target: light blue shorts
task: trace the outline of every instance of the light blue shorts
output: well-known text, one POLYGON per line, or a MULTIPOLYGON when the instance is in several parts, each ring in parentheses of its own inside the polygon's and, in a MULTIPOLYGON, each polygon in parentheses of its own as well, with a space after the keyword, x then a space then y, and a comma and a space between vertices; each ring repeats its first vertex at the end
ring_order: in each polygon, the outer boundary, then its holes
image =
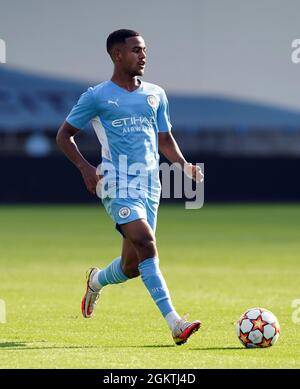
POLYGON ((120 225, 128 223, 142 218, 146 220, 152 229, 155 234, 157 220, 157 216, 159 204, 159 198, 141 197, 136 199, 128 198, 115 198, 105 197, 102 202, 109 216, 113 219, 116 224, 116 229, 124 236, 120 229, 120 225))

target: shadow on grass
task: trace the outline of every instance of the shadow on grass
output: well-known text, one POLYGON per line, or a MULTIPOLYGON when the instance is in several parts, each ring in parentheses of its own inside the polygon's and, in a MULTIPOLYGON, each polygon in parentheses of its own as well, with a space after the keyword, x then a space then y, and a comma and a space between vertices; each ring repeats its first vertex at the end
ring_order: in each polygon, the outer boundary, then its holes
POLYGON ((21 342, 3 342, 5 343, 0 343, 0 352, 2 348, 6 350, 37 350, 42 349, 40 350, 49 349, 80 349, 99 348, 99 346, 33 346, 34 342, 27 342, 29 343, 21 342))
MULTIPOLYGON (((114 345, 93 345, 79 346, 81 345, 75 346, 57 346, 53 345, 45 346, 47 345, 34 346, 34 342, 27 342, 21 341, 19 342, 8 342, 0 343, 0 349, 11 350, 30 350, 61 349, 84 349, 117 348, 141 348, 139 349, 146 348, 176 348, 176 344, 146 345, 118 345, 120 346, 114 345)), ((245 348, 238 346, 236 347, 204 347, 188 348, 188 351, 206 351, 241 350, 245 348)))
POLYGON ((40 350, 49 349, 80 349, 115 348, 170 348, 174 348, 175 345, 138 345, 118 345, 120 346, 114 345, 93 345, 79 346, 81 345, 75 346, 54 346, 56 345, 51 346, 43 345, 35 346, 34 344, 35 342, 27 342, 21 341, 19 342, 6 342, 0 343, 0 349, 11 350, 37 350, 42 349, 40 350))
POLYGON ((27 345, 27 344, 23 342, 3 342, 5 343, 0 343, 0 349, 2 348, 6 348, 6 349, 18 347, 18 348, 21 347, 19 348, 26 347, 27 345))

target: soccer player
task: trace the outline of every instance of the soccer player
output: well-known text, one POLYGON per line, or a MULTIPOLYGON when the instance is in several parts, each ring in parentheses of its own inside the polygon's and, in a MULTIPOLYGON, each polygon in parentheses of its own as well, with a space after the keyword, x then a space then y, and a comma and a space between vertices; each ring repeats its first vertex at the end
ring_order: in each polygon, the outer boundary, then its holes
POLYGON ((171 132, 171 126, 169 118, 167 97, 163 89, 156 85, 142 81, 138 77, 143 76, 146 62, 146 47, 143 37, 136 31, 121 29, 110 34, 107 39, 107 50, 114 64, 114 70, 111 79, 103 82, 83 93, 59 130, 57 136, 57 143, 64 153, 75 165, 81 173, 87 189, 94 194, 98 193, 98 184, 102 183, 102 195, 105 186, 107 194, 101 198, 107 213, 111 216, 123 238, 123 245, 121 255, 115 259, 103 270, 93 267, 87 271, 87 280, 86 291, 82 300, 82 313, 85 318, 90 318, 94 312, 97 301, 102 290, 106 285, 122 283, 132 278, 140 276, 144 284, 170 328, 175 344, 179 345, 185 343, 192 333, 200 328, 201 322, 197 320, 190 322, 180 316, 175 310, 165 281, 159 267, 159 257, 155 237, 156 222, 161 190, 159 178, 159 151, 172 163, 177 162, 188 175, 197 181, 202 181, 203 177, 200 167, 187 162, 183 156, 171 132), (91 120, 102 147, 102 156, 101 171, 99 175, 97 169, 84 158, 77 147, 73 137, 91 120), (136 180, 140 180, 139 195, 135 195, 136 180))

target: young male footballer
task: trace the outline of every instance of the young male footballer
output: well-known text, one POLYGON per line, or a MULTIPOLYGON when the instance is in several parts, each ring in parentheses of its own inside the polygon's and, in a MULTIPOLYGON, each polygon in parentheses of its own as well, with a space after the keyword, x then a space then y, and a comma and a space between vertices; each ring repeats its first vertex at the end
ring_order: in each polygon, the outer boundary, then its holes
POLYGON ((61 149, 80 171, 87 188, 92 194, 98 193, 98 180, 102 185, 102 191, 106 191, 102 198, 102 202, 107 212, 114 221, 123 238, 122 253, 105 268, 101 270, 95 267, 90 268, 87 273, 86 291, 82 300, 82 313, 85 318, 90 318, 94 312, 100 293, 106 285, 122 283, 132 278, 140 276, 151 296, 170 328, 175 344, 180 345, 186 342, 192 333, 200 328, 201 322, 197 320, 190 322, 180 316, 175 310, 165 281, 159 267, 159 256, 155 238, 156 222, 161 190, 159 175, 159 151, 172 163, 177 162, 188 175, 197 181, 203 181, 203 176, 200 168, 186 161, 172 135, 166 94, 161 87, 141 80, 137 77, 143 76, 146 62, 146 48, 144 40, 138 32, 122 28, 110 34, 107 39, 107 50, 114 64, 114 70, 111 79, 89 88, 79 99, 58 131, 57 142, 61 149), (85 159, 77 148, 73 137, 91 120, 102 147, 101 175, 97 174, 96 168, 85 159))

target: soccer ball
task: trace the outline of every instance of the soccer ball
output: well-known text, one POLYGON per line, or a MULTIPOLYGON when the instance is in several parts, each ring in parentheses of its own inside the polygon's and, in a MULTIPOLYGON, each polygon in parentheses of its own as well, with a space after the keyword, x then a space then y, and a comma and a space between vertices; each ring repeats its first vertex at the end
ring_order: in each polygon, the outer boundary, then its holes
POLYGON ((253 308, 247 310, 239 319, 236 324, 237 335, 242 344, 247 348, 264 348, 269 347, 275 344, 279 338, 280 330, 280 326, 278 321, 275 315, 271 312, 263 308, 253 308))

